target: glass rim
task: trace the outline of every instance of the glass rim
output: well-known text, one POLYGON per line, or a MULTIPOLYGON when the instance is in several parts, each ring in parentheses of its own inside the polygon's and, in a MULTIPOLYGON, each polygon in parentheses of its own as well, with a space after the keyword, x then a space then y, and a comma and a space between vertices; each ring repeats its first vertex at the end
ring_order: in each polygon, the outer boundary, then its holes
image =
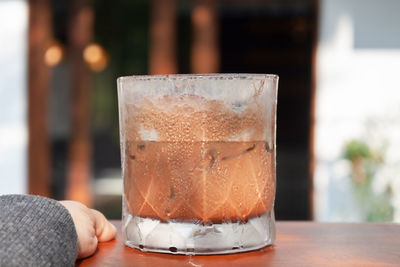
POLYGON ((268 74, 246 73, 211 73, 207 74, 173 74, 151 75, 138 75, 122 76, 117 78, 118 83, 124 80, 152 81, 153 80, 213 80, 211 79, 220 80, 264 80, 266 79, 278 81, 279 80, 279 76, 275 74, 268 74))

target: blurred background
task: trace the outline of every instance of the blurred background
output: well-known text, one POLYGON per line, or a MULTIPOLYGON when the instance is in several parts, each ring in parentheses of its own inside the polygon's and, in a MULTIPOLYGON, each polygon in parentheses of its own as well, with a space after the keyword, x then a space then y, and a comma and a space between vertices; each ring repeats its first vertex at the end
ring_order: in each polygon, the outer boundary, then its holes
POLYGON ((120 161, 116 77, 129 75, 175 73, 270 73, 279 75, 277 138, 277 191, 275 208, 277 220, 356 221, 400 221, 400 102, 400 15, 400 2, 396 0, 137 0, 91 0, 0 0, 0 194, 21 193, 39 194, 57 199, 75 199, 100 210, 112 219, 120 219, 122 185, 120 161))

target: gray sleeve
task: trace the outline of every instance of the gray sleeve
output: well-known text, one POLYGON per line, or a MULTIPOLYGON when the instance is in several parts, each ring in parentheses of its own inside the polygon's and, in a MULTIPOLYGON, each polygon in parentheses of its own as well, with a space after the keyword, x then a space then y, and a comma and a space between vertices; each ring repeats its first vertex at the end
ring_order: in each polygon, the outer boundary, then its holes
POLYGON ((77 235, 72 218, 67 209, 57 201, 43 197, 28 195, 4 195, 0 197, 0 266, 74 266, 77 255, 77 235))

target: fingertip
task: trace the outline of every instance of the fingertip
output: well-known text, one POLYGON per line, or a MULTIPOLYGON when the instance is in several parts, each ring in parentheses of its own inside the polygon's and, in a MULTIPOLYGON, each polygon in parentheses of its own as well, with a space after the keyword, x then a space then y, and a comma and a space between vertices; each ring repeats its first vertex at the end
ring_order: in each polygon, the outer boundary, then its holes
POLYGON ((115 225, 110 222, 109 223, 110 225, 114 234, 114 237, 116 235, 117 231, 117 229, 115 225))
POLYGON ((117 230, 115 226, 107 220, 106 219, 106 223, 103 231, 100 237, 99 236, 99 241, 102 242, 110 241, 110 240, 114 239, 117 233, 117 230))
POLYGON ((117 231, 115 226, 108 221, 104 215, 100 212, 96 210, 91 210, 94 217, 95 223, 95 231, 99 242, 105 242, 113 239, 116 235, 117 231))
POLYGON ((115 238, 117 234, 117 230, 116 226, 111 223, 110 224, 112 228, 112 238, 115 238))

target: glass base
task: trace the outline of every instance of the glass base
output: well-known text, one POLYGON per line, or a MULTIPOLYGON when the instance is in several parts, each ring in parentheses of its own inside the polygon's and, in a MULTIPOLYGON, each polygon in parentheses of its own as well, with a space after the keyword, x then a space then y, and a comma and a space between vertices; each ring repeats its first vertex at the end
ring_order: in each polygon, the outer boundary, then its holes
POLYGON ((180 222, 174 221, 164 222, 154 219, 133 216, 128 213, 123 217, 123 232, 125 240, 125 244, 130 247, 144 251, 175 254, 193 255, 224 254, 243 252, 255 250, 271 245, 275 240, 275 222, 273 210, 258 217, 254 217, 245 222, 232 222, 206 225, 186 222, 180 222))

